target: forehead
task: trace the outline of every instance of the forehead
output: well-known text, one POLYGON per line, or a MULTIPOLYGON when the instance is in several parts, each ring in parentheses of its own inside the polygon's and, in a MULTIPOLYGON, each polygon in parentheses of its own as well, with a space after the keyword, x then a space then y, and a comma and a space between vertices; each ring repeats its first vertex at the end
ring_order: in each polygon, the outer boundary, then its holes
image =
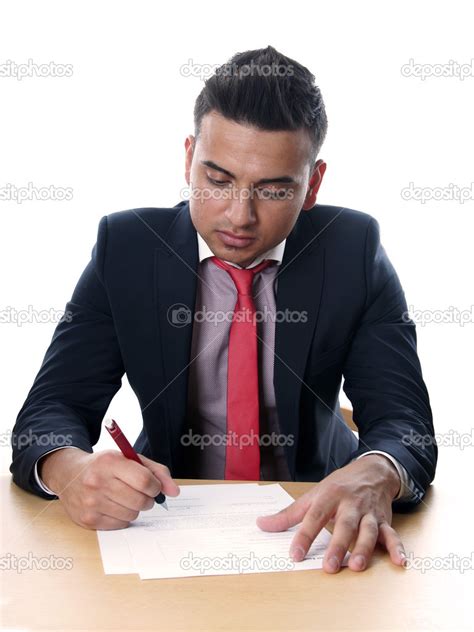
POLYGON ((205 160, 211 160, 235 173, 231 165, 240 172, 243 166, 260 170, 274 169, 298 172, 306 167, 311 149, 311 142, 308 132, 304 129, 292 131, 281 130, 275 131, 263 130, 250 125, 229 120, 216 112, 211 112, 203 117, 196 149, 199 153, 200 159, 205 160))

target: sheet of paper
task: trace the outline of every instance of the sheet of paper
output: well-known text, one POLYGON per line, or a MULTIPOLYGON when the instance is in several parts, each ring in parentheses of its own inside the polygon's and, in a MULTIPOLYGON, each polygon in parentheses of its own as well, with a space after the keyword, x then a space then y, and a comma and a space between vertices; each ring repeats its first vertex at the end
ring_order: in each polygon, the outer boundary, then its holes
MULTIPOLYGON (((262 531, 256 524, 257 516, 275 513, 293 502, 293 498, 278 484, 263 485, 253 484, 237 485, 207 485, 182 486, 180 497, 168 499, 169 512, 157 507, 140 515, 123 533, 136 570, 142 579, 287 571, 295 570, 319 569, 331 534, 325 529, 319 534, 302 562, 293 562, 289 556, 290 545, 298 526, 283 532, 272 533, 262 531)), ((342 563, 347 564, 348 553, 342 563)))
POLYGON ((124 534, 124 530, 102 531, 98 530, 97 533, 104 572, 106 574, 124 574, 136 572, 131 552, 124 534))
MULTIPOLYGON (((97 531, 97 535, 101 554, 102 562, 105 574, 121 574, 136 573, 136 571, 131 551, 125 535, 127 530, 122 529, 118 530, 97 531)), ((143 518, 159 517, 167 514, 166 510, 159 505, 156 505, 147 512, 141 512, 137 520, 138 522, 143 518)), ((200 488, 200 494, 203 499, 209 495, 209 488, 213 487, 218 488, 228 487, 228 484, 217 484, 213 485, 198 485, 193 487, 200 488)), ((260 486, 256 483, 246 483, 242 484, 236 483, 231 486, 238 488, 244 488, 248 490, 252 487, 256 488, 260 486)), ((168 497, 167 504, 169 505, 174 503, 174 499, 168 497)), ((184 490, 185 486, 180 489, 184 490)), ((195 490, 197 494, 199 490, 195 490)))

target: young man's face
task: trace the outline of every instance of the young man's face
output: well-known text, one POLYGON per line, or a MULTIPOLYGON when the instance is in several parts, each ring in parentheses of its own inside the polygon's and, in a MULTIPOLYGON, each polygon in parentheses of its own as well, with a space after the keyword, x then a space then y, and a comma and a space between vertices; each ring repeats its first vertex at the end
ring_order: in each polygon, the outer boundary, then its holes
POLYGON ((213 111, 203 117, 198 141, 191 135, 185 140, 186 158, 186 180, 192 189, 190 201, 190 212, 192 221, 196 229, 217 257, 247 268, 257 256, 278 244, 289 235, 301 211, 313 207, 326 167, 322 160, 318 160, 314 169, 310 171, 311 142, 308 133, 303 129, 295 131, 266 131, 234 122, 213 111), (221 231, 250 239, 233 244, 221 231))

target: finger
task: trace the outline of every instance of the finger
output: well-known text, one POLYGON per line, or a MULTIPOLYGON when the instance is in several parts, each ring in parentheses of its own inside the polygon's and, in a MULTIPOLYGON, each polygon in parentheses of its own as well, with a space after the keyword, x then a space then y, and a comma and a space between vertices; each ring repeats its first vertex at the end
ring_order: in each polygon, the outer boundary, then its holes
POLYGON ((105 515, 100 515, 96 521, 95 526, 91 527, 92 526, 82 525, 87 527, 85 528, 92 528, 98 530, 115 530, 127 528, 129 525, 129 521, 124 521, 105 515))
POLYGON ((333 533, 323 560, 323 568, 326 572, 333 573, 338 572, 339 569, 351 543, 357 534, 361 518, 360 514, 356 513, 352 510, 347 510, 341 509, 336 518, 333 533))
POLYGON ((404 567, 406 563, 406 555, 403 544, 400 537, 393 527, 386 522, 379 524, 379 541, 387 550, 393 563, 404 567))
POLYGON ((119 521, 130 523, 138 517, 139 511, 134 510, 124 506, 107 497, 101 499, 100 504, 97 509, 99 513, 119 521))
POLYGON ((107 499, 103 499, 99 507, 82 507, 75 520, 79 525, 88 529, 94 529, 99 530, 106 529, 108 530, 126 528, 137 514, 119 506, 107 499), (105 507, 111 516, 104 512, 105 507))
POLYGON ((123 457, 116 468, 112 472, 115 477, 133 489, 150 497, 154 497, 158 495, 162 489, 162 482, 153 474, 149 468, 127 458, 123 457))
MULTIPOLYGON (((169 475, 165 471, 164 466, 160 469, 156 467, 159 464, 154 463, 154 472, 148 466, 123 457, 120 461, 117 467, 114 468, 113 473, 116 477, 134 489, 150 497, 155 498, 160 492, 164 491, 165 485, 162 481, 169 481, 169 475)), ((170 491, 175 493, 175 485, 174 481, 170 491)))
POLYGON ((169 468, 165 465, 152 460, 140 454, 138 456, 146 467, 151 470, 155 477, 159 479, 162 485, 162 490, 165 495, 174 497, 180 495, 180 489, 171 476, 169 468))
POLYGON ((287 507, 274 514, 258 517, 256 522, 258 527, 265 531, 276 532, 284 531, 301 522, 306 512, 309 505, 309 501, 307 498, 301 497, 287 507))
POLYGON ((115 477, 114 477, 108 481, 108 484, 104 491, 105 495, 113 502, 117 503, 133 511, 145 511, 151 509, 155 504, 154 498, 140 492, 126 484, 121 480, 115 477))
POLYGON ((331 502, 322 496, 317 496, 309 506, 300 527, 297 531, 290 546, 290 555, 294 561, 299 561, 303 560, 316 537, 331 517, 335 509, 333 500, 331 502))
POLYGON ((349 569, 356 571, 361 571, 365 569, 369 563, 378 539, 379 533, 379 529, 376 517, 371 514, 367 514, 362 517, 359 526, 359 532, 354 546, 349 559, 349 569))

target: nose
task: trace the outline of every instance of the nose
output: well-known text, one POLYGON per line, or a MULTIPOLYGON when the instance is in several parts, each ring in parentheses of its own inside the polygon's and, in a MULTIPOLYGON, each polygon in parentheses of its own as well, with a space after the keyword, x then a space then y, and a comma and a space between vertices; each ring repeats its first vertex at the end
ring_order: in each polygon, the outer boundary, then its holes
POLYGON ((238 189, 234 193, 225 213, 228 220, 235 228, 244 229, 255 224, 257 220, 254 206, 251 197, 250 190, 246 189, 238 189))

